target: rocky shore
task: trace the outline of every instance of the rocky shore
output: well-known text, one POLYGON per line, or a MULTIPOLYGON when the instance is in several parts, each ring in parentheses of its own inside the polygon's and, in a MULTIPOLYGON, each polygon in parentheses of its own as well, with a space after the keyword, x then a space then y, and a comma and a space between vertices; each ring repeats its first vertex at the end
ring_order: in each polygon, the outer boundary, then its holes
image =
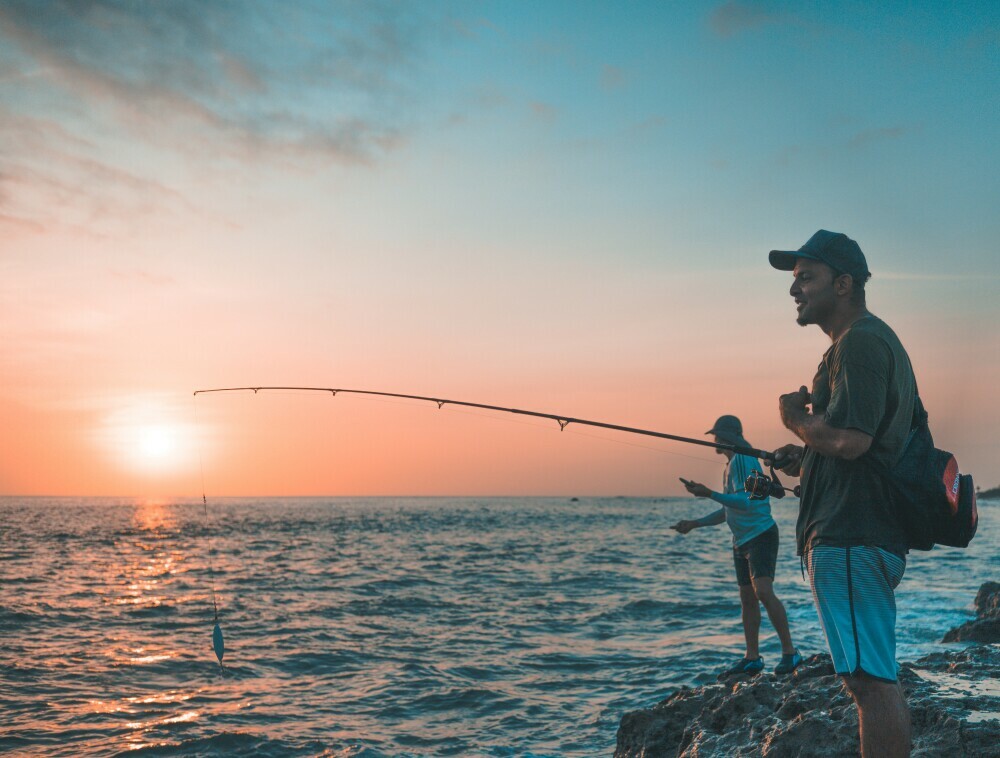
MULTIPOLYGON (((839 757, 859 755, 857 712, 826 654, 810 656, 790 678, 765 674, 750 677, 720 677, 718 684, 680 690, 653 707, 624 714, 617 735, 616 758, 700 757, 709 756, 839 757)), ((1000 756, 1000 645, 1000 583, 987 582, 976 596, 977 618, 946 634, 944 641, 974 641, 988 644, 931 654, 913 662, 903 663, 899 675, 910 707, 913 731, 913 757, 1000 756)))

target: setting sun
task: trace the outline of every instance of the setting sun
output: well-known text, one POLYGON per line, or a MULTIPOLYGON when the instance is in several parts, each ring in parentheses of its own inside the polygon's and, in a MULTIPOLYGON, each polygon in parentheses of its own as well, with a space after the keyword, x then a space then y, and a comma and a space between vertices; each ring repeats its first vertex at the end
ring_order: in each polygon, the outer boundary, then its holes
POLYGON ((196 458, 194 425, 185 420, 182 414, 165 401, 154 399, 139 398, 130 401, 107 416, 97 437, 102 447, 124 466, 136 474, 160 474, 175 473, 192 466, 196 458))
POLYGON ((162 465, 167 464, 175 457, 177 450, 177 431, 167 426, 152 426, 138 430, 138 444, 136 448, 136 456, 150 465, 162 465))

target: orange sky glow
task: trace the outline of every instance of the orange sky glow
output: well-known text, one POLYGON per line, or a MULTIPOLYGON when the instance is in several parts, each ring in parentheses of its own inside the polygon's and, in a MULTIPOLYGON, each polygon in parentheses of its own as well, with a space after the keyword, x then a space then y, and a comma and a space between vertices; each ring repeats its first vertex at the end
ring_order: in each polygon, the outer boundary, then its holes
POLYGON ((827 18, 798 23, 761 13, 753 21, 679 6, 655 21, 623 12, 618 35, 606 33, 607 19, 584 12, 568 27, 555 7, 527 15, 499 5, 488 19, 456 18, 427 6, 393 34, 375 33, 402 21, 363 3, 336 19, 287 16, 285 35, 271 34, 261 20, 207 7, 220 34, 204 39, 180 17, 161 20, 178 33, 155 36, 123 6, 110 21, 75 12, 0 11, 0 495, 294 495, 680 495, 679 475, 716 484, 723 462, 712 450, 617 433, 409 402, 287 393, 192 396, 200 388, 255 385, 332 386, 443 397, 547 412, 701 438, 719 414, 735 413, 758 448, 792 442, 777 420, 777 395, 808 383, 828 342, 818 329, 795 326, 788 276, 767 266, 769 249, 799 247, 818 227, 844 231, 860 242, 873 272, 868 305, 897 331, 911 355, 935 436, 984 487, 1000 484, 1000 409, 994 390, 1000 370, 1000 264, 995 161, 996 103, 984 94, 997 58, 967 30, 912 41, 909 57, 881 37, 860 40, 827 18), (845 46, 853 52, 844 71, 817 64, 845 46), (190 40, 182 55, 169 40, 190 40))

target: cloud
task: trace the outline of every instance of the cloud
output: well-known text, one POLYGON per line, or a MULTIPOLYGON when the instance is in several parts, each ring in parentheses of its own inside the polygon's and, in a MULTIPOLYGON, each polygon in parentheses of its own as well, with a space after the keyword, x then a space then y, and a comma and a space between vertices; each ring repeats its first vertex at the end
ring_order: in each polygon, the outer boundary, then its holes
POLYGON ((485 18, 478 18, 471 21, 464 21, 456 18, 450 20, 449 24, 452 30, 458 35, 467 39, 476 39, 480 37, 483 30, 496 34, 501 34, 501 30, 492 22, 485 18))
POLYGON ((554 120, 558 113, 557 109, 553 106, 547 103, 539 101, 530 101, 528 106, 534 116, 541 121, 550 122, 554 120))
POLYGON ((182 200, 169 186, 174 179, 154 174, 179 156, 199 170, 293 164, 297 168, 370 164, 405 143, 410 124, 411 91, 426 32, 434 22, 420 6, 387 2, 357 3, 333 0, 289 3, 178 0, 168 3, 125 0, 52 1, 6 0, 0 4, 0 100, 7 105, 0 115, 0 216, 30 225, 52 212, 46 200, 69 195, 82 216, 132 200, 131 212, 143 197, 176 204, 182 200), (12 180, 33 177, 32 192, 12 180), (137 155, 144 155, 145 166, 134 163, 137 155))
POLYGON ((730 0, 714 10, 709 18, 709 26, 719 36, 725 38, 732 37, 740 33, 770 24, 779 24, 791 22, 790 16, 769 11, 761 4, 749 2, 741 2, 737 0, 730 0))
POLYGON ((980 29, 966 39, 965 44, 966 49, 978 52, 985 51, 1000 47, 1000 27, 996 26, 989 26, 980 29))
POLYGON ((779 149, 771 158, 776 165, 786 167, 803 160, 809 160, 816 157, 826 158, 842 153, 846 150, 861 150, 875 143, 899 139, 919 129, 919 126, 898 126, 865 129, 857 132, 845 139, 842 138, 822 144, 792 144, 779 149))
POLYGON ((235 144, 254 150, 275 146, 280 151, 310 146, 320 150, 325 158, 349 161, 367 160, 385 149, 385 135, 395 135, 401 127, 391 108, 418 47, 417 21, 403 14, 400 6, 371 4, 296 5, 285 12, 270 3, 136 3, 101 0, 85 3, 39 3, 14 0, 0 7, 2 34, 25 54, 21 69, 40 67, 49 86, 79 100, 84 106, 111 109, 116 122, 133 132, 167 141, 178 125, 197 128, 210 142, 235 144))
POLYGON ((0 177, 0 227, 31 232, 58 227, 69 228, 78 233, 100 236, 112 226, 128 223, 148 223, 152 217, 179 211, 193 218, 203 213, 182 194, 154 177, 92 156, 99 154, 93 143, 69 132, 57 123, 42 119, 17 115, 0 108, 0 177))
POLYGON ((863 130, 852 136, 848 142, 848 146, 852 148, 860 148, 877 141, 897 139, 904 135, 907 131, 904 127, 896 126, 897 127, 879 128, 863 130))
POLYGON ((124 270, 111 269, 110 274, 118 280, 133 284, 147 285, 153 287, 173 286, 177 284, 177 280, 173 277, 138 269, 124 270))
POLYGON ((626 86, 628 79, 623 69, 606 64, 601 67, 600 78, 600 85, 602 90, 609 91, 617 90, 626 86))
POLYGON ((932 282, 975 282, 985 280, 1000 280, 1000 275, 979 272, 966 274, 932 273, 920 273, 896 271, 881 271, 876 273, 879 280, 932 282))

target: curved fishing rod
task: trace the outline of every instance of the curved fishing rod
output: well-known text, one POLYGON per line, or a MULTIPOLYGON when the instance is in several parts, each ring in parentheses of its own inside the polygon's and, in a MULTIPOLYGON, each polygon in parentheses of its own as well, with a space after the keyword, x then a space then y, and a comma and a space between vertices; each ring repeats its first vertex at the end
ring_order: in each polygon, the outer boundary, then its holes
POLYGON ((561 432, 570 424, 583 425, 642 435, 724 450, 773 462, 776 458, 775 453, 746 446, 712 442, 660 432, 560 415, 472 402, 459 401, 434 397, 365 390, 333 388, 277 386, 260 386, 205 389, 194 391, 194 395, 218 392, 263 391, 304 391, 329 393, 335 397, 338 393, 367 395, 435 402, 440 410, 445 405, 452 405, 490 410, 554 420, 559 424, 561 432))
MULTIPOLYGON (((771 478, 755 469, 747 479, 745 487, 752 499, 762 499, 771 496, 782 497, 787 488, 783 487, 774 472, 775 453, 746 446, 713 442, 649 430, 542 412, 434 397, 366 390, 334 388, 280 386, 257 386, 204 389, 195 391, 192 395, 227 392, 293 391, 330 393, 334 397, 338 394, 353 394, 424 401, 436 403, 441 410, 446 404, 556 420, 562 432, 570 424, 582 425, 647 436, 722 450, 727 450, 737 454, 747 455, 767 461, 771 464, 771 478)), ((224 648, 222 633, 218 621, 218 609, 215 605, 215 624, 212 641, 221 667, 224 648)), ((203 500, 207 512, 207 502, 203 493, 203 500)), ((213 604, 215 604, 213 573, 213 604)), ((794 494, 800 494, 797 487, 794 494)))

